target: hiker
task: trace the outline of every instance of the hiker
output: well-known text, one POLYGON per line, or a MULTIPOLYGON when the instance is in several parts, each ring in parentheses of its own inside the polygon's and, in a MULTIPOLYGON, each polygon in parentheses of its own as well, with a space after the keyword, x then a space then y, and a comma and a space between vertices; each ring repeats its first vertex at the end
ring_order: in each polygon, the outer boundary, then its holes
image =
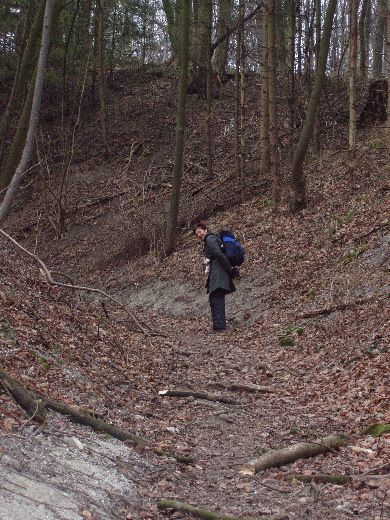
POLYGON ((221 249, 222 241, 217 235, 209 231, 204 223, 197 223, 193 228, 193 234, 199 239, 204 241, 204 254, 206 258, 206 272, 208 276, 206 284, 207 293, 209 294, 209 301, 213 326, 210 332, 214 334, 226 332, 225 299, 225 295, 233 292, 236 290, 232 279, 238 274, 237 269, 233 267, 226 256, 221 249))

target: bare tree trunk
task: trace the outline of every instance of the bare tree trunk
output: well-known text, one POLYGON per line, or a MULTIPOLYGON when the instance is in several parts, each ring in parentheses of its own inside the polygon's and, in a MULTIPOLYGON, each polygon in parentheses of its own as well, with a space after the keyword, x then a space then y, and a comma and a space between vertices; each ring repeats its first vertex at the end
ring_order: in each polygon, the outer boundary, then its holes
POLYGON ((368 0, 363 0, 360 14, 359 23, 359 43, 360 65, 360 74, 362 79, 366 79, 367 73, 367 50, 366 27, 367 12, 368 4, 368 0))
POLYGON ((54 0, 46 0, 46 4, 43 22, 42 39, 41 48, 37 67, 37 71, 31 109, 30 120, 25 144, 20 162, 12 179, 12 181, 0 206, 0 222, 4 219, 10 208, 13 197, 20 183, 23 174, 29 163, 35 140, 36 129, 37 127, 43 88, 44 78, 50 40, 50 30, 51 26, 54 0))
POLYGON ((261 80, 260 103, 260 162, 259 166, 261 178, 267 178, 270 171, 270 151, 269 128, 269 77, 268 54, 268 16, 266 7, 263 7, 261 14, 261 80))
POLYGON ((45 9, 45 0, 42 0, 36 13, 27 42, 20 60, 11 93, 2 119, 0 123, 0 165, 1 167, 5 146, 5 138, 9 133, 12 119, 22 102, 28 78, 35 66, 36 51, 39 39, 41 35, 43 20, 45 9))
POLYGON ((239 7, 239 23, 237 35, 236 62, 235 87, 235 171, 236 177, 239 181, 241 202, 245 202, 246 197, 245 180, 245 148, 244 125, 245 80, 244 51, 244 19, 245 9, 244 0, 240 0, 239 7))
POLYGON ((388 15, 387 26, 388 30, 387 35, 387 76, 388 80, 387 85, 388 90, 387 95, 387 102, 388 100, 387 109, 387 146, 390 155, 390 0, 388 0, 388 15))
POLYGON ((337 0, 329 0, 326 13, 323 32, 320 44, 319 62, 317 69, 313 88, 309 102, 305 121, 296 150, 294 155, 292 167, 292 194, 291 207, 292 211, 300 210, 306 206, 306 181, 303 168, 303 164, 312 135, 315 122, 318 105, 325 77, 325 72, 334 15, 337 3, 337 0))
POLYGON ((269 102, 270 124, 270 154, 271 166, 272 188, 272 198, 275 209, 280 204, 282 182, 280 168, 278 145, 278 126, 277 115, 276 92, 276 63, 275 54, 276 50, 275 31, 275 10, 276 4, 275 0, 269 0, 268 4, 269 8, 268 31, 268 59, 269 81, 269 102))
MULTIPOLYGON (((232 17, 232 0, 218 0, 218 18, 216 26, 216 39, 223 37, 231 25, 232 17)), ((214 69, 217 73, 222 74, 225 72, 227 64, 229 42, 229 38, 226 38, 215 50, 213 61, 214 69)))
POLYGON ((384 69, 384 52, 386 21, 388 18, 386 3, 386 0, 378 0, 377 4, 376 25, 374 35, 373 62, 373 67, 372 67, 374 79, 381 79, 384 69))
POLYGON ((181 47, 180 76, 178 106, 178 112, 176 128, 175 149, 172 188, 169 217, 168 218, 164 248, 165 255, 169 255, 174 250, 176 239, 177 225, 178 221, 183 158, 184 148, 185 116, 188 79, 189 45, 190 7, 190 0, 182 0, 181 35, 181 47))
POLYGON ((357 27, 358 5, 358 0, 350 0, 350 32, 349 55, 349 82, 350 80, 349 89, 349 169, 353 172, 356 168, 356 87, 357 65, 357 27))
POLYGON ((212 110, 212 75, 211 52, 211 48, 209 45, 209 51, 207 63, 207 90, 206 94, 207 108, 206 131, 206 155, 208 178, 212 179, 213 175, 213 165, 212 142, 211 122, 212 110))
POLYGON ((100 112, 100 119, 102 139, 104 150, 106 157, 110 157, 112 154, 108 141, 106 119, 106 99, 105 90, 106 80, 104 48, 105 5, 105 0, 98 0, 99 6, 98 31, 98 49, 99 71, 99 90, 100 112))

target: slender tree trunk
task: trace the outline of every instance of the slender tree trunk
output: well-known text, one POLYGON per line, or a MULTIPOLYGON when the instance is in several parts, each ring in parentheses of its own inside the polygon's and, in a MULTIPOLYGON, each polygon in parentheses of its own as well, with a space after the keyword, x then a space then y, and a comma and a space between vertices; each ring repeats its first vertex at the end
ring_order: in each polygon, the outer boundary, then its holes
POLYGON ((356 167, 356 88, 357 66, 357 27, 358 5, 358 0, 350 0, 350 32, 349 55, 349 116, 349 167, 351 171, 354 171, 356 167))
POLYGON ((100 117, 101 133, 104 150, 106 157, 110 157, 112 153, 108 140, 106 118, 106 93, 105 95, 106 80, 104 42, 105 14, 105 0, 98 0, 99 4, 98 34, 98 49, 99 71, 99 91, 100 113, 100 117))
POLYGON ((277 115, 276 92, 276 60, 275 55, 276 51, 275 30, 275 12, 276 4, 275 0, 269 0, 268 41, 269 87, 269 101, 270 123, 270 154, 271 166, 272 188, 272 196, 273 204, 275 208, 279 205, 281 197, 281 190, 282 182, 280 168, 278 145, 278 124, 277 115))
POLYGON ((292 155, 294 139, 295 127, 295 109, 296 97, 295 80, 296 76, 295 71, 296 49, 295 43, 296 27, 296 1, 292 0, 291 5, 291 27, 290 62, 290 82, 289 80, 290 88, 290 98, 289 103, 290 123, 289 134, 290 146, 289 145, 290 153, 290 159, 292 159, 292 155))
POLYGON ((316 116, 318 106, 325 77, 326 65, 335 10, 336 10, 337 0, 329 0, 326 12, 323 33, 321 38, 320 47, 319 60, 313 88, 309 102, 305 121, 293 159, 292 170, 292 194, 291 207, 292 211, 300 210, 306 206, 306 181, 303 166, 309 144, 312 137, 316 116))
POLYGON ((367 11, 368 5, 368 0, 363 0, 359 20, 359 43, 360 65, 360 74, 362 79, 366 79, 367 73, 367 51, 366 28, 367 11))
POLYGON ((246 197, 245 182, 245 148, 244 125, 245 80, 244 51, 244 12, 245 8, 244 1, 240 0, 239 5, 239 22, 237 34, 236 57, 235 92, 235 171, 236 177, 239 181, 241 202, 245 202, 246 197))
POLYGON ((386 35, 386 22, 388 18, 386 3, 386 0, 378 0, 377 5, 376 25, 375 30, 374 37, 373 60, 373 75, 375 79, 379 79, 384 76, 382 76, 384 68, 384 47, 386 35))
POLYGON ((207 91, 206 95, 207 107, 206 132, 206 154, 208 178, 212 179, 213 175, 213 165, 212 142, 211 120, 212 114, 212 75, 211 52, 211 47, 209 47, 209 53, 207 63, 207 91))
POLYGON ((34 69, 36 61, 36 51, 41 34, 45 9, 45 0, 41 0, 41 2, 35 16, 28 39, 20 60, 11 93, 2 119, 0 123, 0 167, 2 163, 5 149, 5 137, 9 134, 12 119, 22 103, 25 90, 28 79, 34 69))
POLYGON ((46 4, 43 22, 42 39, 41 49, 37 66, 37 71, 33 98, 32 102, 30 120, 25 144, 20 162, 12 179, 11 185, 8 188, 0 207, 0 222, 4 219, 10 208, 13 196, 19 185, 23 174, 29 163, 34 144, 39 115, 43 87, 44 77, 50 40, 50 32, 53 10, 53 0, 46 0, 46 4))
POLYGON ((260 102, 260 162, 259 166, 261 179, 267 178, 270 172, 270 161, 269 110, 269 76, 268 53, 268 15, 266 7, 263 7, 261 14, 261 79, 260 102))
POLYGON ((180 76, 178 103, 178 112, 176 129, 175 148, 172 188, 169 217, 168 218, 164 248, 165 255, 169 255, 174 249, 175 245, 179 211, 180 193, 181 184, 184 147, 185 118, 188 77, 189 47, 190 3, 190 0, 182 0, 181 33, 181 43, 180 76))
MULTIPOLYGON (((232 19, 232 0, 218 0, 218 18, 216 26, 216 39, 223 37, 231 25, 232 19)), ((225 72, 227 64, 229 42, 229 38, 227 38, 216 48, 213 59, 213 68, 217 73, 222 74, 225 72)))
POLYGON ((387 30, 388 28, 387 35, 387 77, 388 81, 387 86, 388 89, 387 94, 387 102, 388 100, 387 109, 387 144, 389 155, 390 153, 390 0, 388 0, 388 9, 387 30))

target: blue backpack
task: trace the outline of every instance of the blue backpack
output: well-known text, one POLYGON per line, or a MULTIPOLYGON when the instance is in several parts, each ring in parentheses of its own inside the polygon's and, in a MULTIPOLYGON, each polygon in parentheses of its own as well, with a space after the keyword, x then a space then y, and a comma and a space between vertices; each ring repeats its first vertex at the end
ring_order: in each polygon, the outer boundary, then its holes
POLYGON ((233 267, 241 266, 244 261, 244 249, 237 241, 234 235, 230 230, 222 229, 218 234, 222 241, 223 241, 223 245, 222 249, 224 253, 233 267))

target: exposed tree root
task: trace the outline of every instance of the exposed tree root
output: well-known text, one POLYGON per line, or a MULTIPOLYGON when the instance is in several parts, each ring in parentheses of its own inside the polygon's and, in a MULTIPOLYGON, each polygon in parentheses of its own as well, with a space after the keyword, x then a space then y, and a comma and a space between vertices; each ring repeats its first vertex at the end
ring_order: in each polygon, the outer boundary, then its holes
POLYGON ((119 440, 130 443, 139 447, 147 447, 154 453, 160 456, 165 456, 174 458, 179 462, 188 464, 194 461, 192 458, 186 456, 173 454, 153 447, 152 442, 144 438, 131 433, 99 419, 84 411, 80 411, 61 403, 53 401, 44 397, 37 393, 32 393, 6 374, 0 366, 0 385, 8 391, 14 399, 28 414, 31 419, 42 424, 46 417, 47 409, 51 409, 57 412, 67 416, 73 421, 80 424, 87 425, 96 431, 106 433, 119 440))
MULTIPOLYGON (((205 520, 246 520, 244 519, 239 519, 238 517, 234 517, 223 515, 216 513, 196 508, 188 504, 181 502, 173 500, 161 500, 158 504, 158 509, 171 509, 192 515, 205 520)), ((286 514, 281 516, 272 516, 259 518, 245 519, 248 520, 284 520, 288 518, 286 514)))
POLYGON ((227 404, 237 405, 241 403, 231 399, 207 393, 198 392, 189 390, 161 390, 158 395, 173 397, 193 397, 197 399, 202 399, 212 401, 218 401, 227 404))
POLYGON ((301 458, 310 458, 338 448, 346 445, 345 439, 339 435, 331 435, 324 438, 316 440, 312 442, 304 442, 293 445, 289 447, 278 450, 272 450, 266 453, 259 458, 243 466, 240 473, 246 475, 252 475, 260 471, 262 471, 272 467, 276 467, 290 463, 301 458))

